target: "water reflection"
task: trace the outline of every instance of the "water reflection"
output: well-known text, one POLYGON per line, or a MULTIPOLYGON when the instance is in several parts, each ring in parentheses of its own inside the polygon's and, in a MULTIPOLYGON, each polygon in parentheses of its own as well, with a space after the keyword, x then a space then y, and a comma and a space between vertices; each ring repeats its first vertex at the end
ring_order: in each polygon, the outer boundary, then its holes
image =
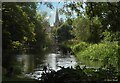
POLYGON ((51 69, 56 70, 56 60, 57 54, 51 53, 52 54, 48 54, 48 56, 46 58, 46 62, 44 63, 49 64, 47 66, 51 69))
POLYGON ((17 59, 20 64, 22 67, 23 72, 28 73, 26 72, 31 72, 33 69, 35 65, 34 62, 34 56, 33 55, 23 54, 21 55, 17 55, 17 59))
MULTIPOLYGON (((51 72, 52 70, 57 71, 61 69, 61 67, 65 67, 65 68, 69 67, 73 67, 74 68, 77 63, 75 57, 72 55, 64 55, 57 53, 59 54, 54 53, 50 53, 46 55, 45 58, 41 59, 41 61, 42 63, 38 65, 37 66, 34 70, 33 72, 26 74, 26 76, 27 76, 34 79, 38 79, 39 81, 40 78, 42 73, 44 72, 45 74, 44 67, 45 65, 47 68, 46 72, 51 72)), ((26 60, 24 64, 26 64, 28 67, 28 63, 25 63, 28 61, 26 60)), ((25 65, 24 67, 26 67, 25 65)))

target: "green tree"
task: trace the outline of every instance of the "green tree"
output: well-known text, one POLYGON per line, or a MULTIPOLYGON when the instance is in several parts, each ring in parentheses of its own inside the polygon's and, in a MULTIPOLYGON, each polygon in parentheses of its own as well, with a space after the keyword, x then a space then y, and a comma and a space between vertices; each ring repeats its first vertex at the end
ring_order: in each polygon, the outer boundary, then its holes
POLYGON ((76 18, 73 22, 73 28, 72 32, 77 40, 82 41, 91 42, 92 43, 96 43, 100 42, 100 37, 101 29, 100 31, 101 27, 101 22, 100 22, 98 17, 94 17, 93 20, 92 27, 91 24, 91 19, 90 21, 88 17, 80 17, 76 18))
POLYGON ((87 41, 89 37, 90 33, 89 30, 90 32, 89 28, 90 30, 90 25, 89 27, 90 23, 89 19, 83 17, 79 17, 77 18, 73 21, 73 29, 72 33, 74 34, 76 39, 80 41, 87 41))
POLYGON ((61 42, 67 41, 73 38, 73 35, 71 34, 72 26, 67 23, 65 23, 61 25, 57 30, 57 35, 58 39, 57 37, 58 41, 58 42, 63 43, 61 42))
MULTIPOLYGON (((92 34, 89 40, 89 41, 93 41, 95 37, 96 38, 99 39, 99 38, 94 36, 94 32, 96 36, 97 33, 97 37, 99 33, 96 32, 97 29, 99 29, 94 27, 100 27, 94 23, 96 22, 92 22, 94 21, 94 18, 98 17, 100 22, 101 22, 100 31, 101 29, 100 34, 106 30, 114 32, 119 32, 120 30, 119 26, 120 22, 119 17, 120 19, 120 2, 111 2, 113 3, 108 2, 102 3, 104 2, 87 2, 83 3, 79 2, 69 2, 68 4, 64 4, 64 8, 62 10, 64 14, 65 11, 68 12, 72 12, 70 13, 74 12, 77 13, 77 16, 80 16, 84 18, 85 17, 89 19, 90 21, 90 33, 92 34), (65 10, 68 9, 70 10, 68 11, 65 10)), ((100 39, 103 39, 101 34, 100 39)), ((96 42, 98 42, 97 40, 96 42)))
MULTIPOLYGON (((3 45, 2 43, 3 51, 3 66, 8 66, 8 64, 10 64, 15 60, 11 59, 13 58, 13 54, 11 54, 11 50, 12 51, 15 49, 25 48, 26 47, 28 43, 27 42, 28 40, 31 41, 33 40, 33 37, 30 37, 34 35, 30 35, 33 33, 34 24, 31 22, 29 22, 28 17, 29 17, 27 13, 22 9, 23 6, 25 7, 27 6, 25 5, 20 5, 21 3, 20 4, 16 3, 3 3, 2 6, 2 14, 3 12, 2 20, 3 24, 1 25, 3 26, 2 31, 2 35, 3 35, 2 39, 3 45)), ((32 14, 32 11, 31 12, 32 14)))
MULTIPOLYGON (((45 15, 39 14, 37 12, 37 3, 31 2, 24 3, 20 2, 22 3, 9 2, 11 3, 5 2, 3 3, 2 4, 2 23, 2 43, 3 52, 2 61, 2 66, 5 68, 9 69, 9 67, 13 65, 13 66, 17 64, 16 61, 16 52, 17 54, 23 50, 28 50, 33 49, 35 50, 34 53, 39 51, 41 52, 46 45, 46 44, 49 39, 47 41, 47 36, 45 30, 49 24, 45 19, 45 15)), ((33 57, 36 59, 38 56, 33 57)))
POLYGON ((101 3, 88 3, 90 2, 86 3, 86 14, 89 15, 90 18, 92 18, 96 16, 97 16, 101 18, 101 21, 103 26, 102 30, 103 28, 103 31, 107 29, 112 31, 116 31, 115 32, 119 30, 119 26, 118 28, 120 22, 119 17, 120 19, 120 9, 119 5, 120 7, 120 2, 116 2, 110 3, 111 2, 101 3))

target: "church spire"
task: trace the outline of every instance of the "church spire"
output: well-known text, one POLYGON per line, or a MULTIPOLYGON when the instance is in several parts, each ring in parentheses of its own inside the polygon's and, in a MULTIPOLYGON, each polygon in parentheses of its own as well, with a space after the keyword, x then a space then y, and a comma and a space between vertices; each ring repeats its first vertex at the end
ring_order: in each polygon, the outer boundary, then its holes
POLYGON ((54 24, 55 26, 59 26, 59 18, 58 13, 58 9, 57 7, 56 12, 55 23, 54 24))

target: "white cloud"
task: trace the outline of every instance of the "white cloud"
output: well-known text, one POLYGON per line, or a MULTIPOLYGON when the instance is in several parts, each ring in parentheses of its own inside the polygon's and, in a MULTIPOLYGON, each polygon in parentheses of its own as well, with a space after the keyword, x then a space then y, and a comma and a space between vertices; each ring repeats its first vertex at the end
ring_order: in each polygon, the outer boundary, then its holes
POLYGON ((54 14, 54 12, 52 11, 49 13, 54 14))

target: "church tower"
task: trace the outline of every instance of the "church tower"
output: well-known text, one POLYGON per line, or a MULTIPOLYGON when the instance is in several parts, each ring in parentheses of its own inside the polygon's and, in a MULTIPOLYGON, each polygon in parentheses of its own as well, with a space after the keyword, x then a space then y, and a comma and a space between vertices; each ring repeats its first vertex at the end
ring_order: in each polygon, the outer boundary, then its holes
POLYGON ((58 10, 57 8, 56 10, 56 14, 54 26, 59 26, 60 20, 59 22, 58 10))

